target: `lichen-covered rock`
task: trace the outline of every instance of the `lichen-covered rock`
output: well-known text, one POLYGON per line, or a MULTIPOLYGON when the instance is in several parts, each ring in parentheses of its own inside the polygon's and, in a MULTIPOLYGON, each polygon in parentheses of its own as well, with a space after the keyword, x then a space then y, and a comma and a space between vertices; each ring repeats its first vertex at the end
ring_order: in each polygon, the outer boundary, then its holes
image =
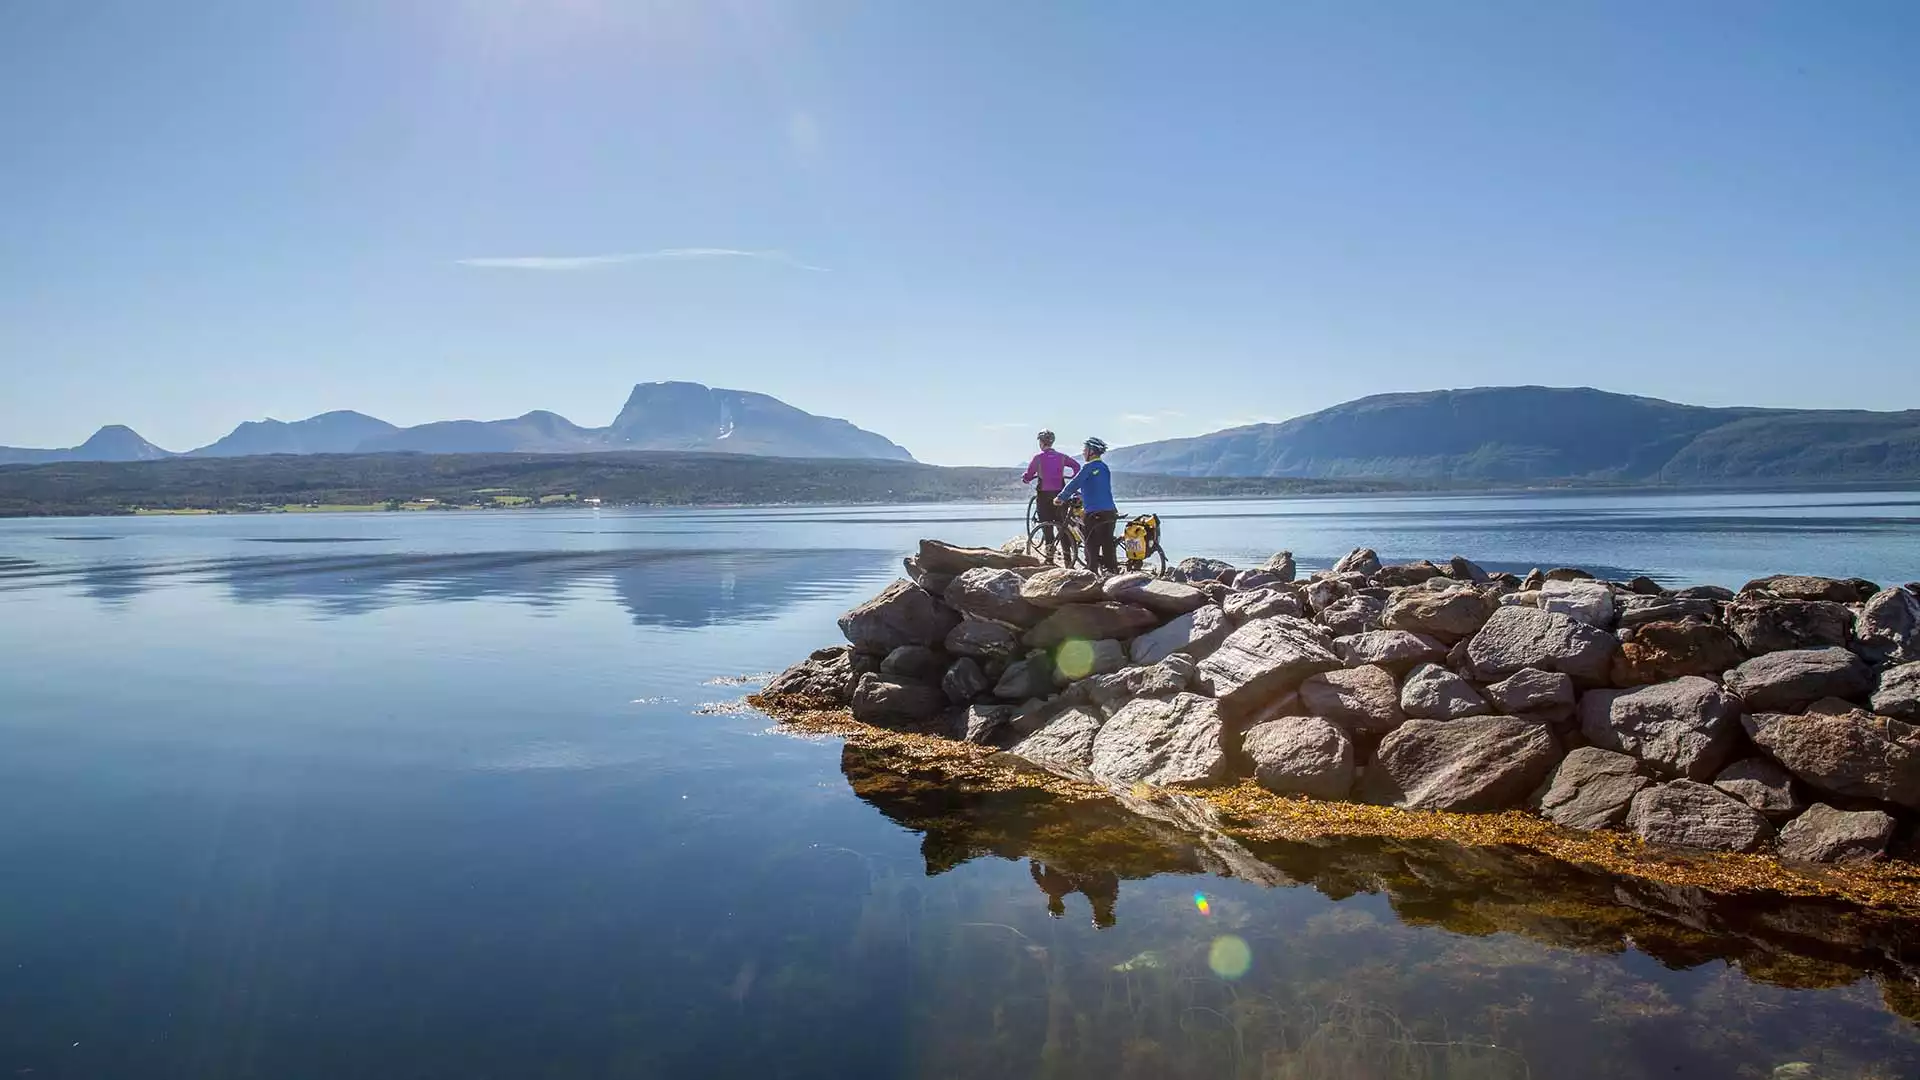
POLYGON ((1726 766, 1713 779, 1714 786, 1741 800, 1775 822, 1784 821, 1801 812, 1805 803, 1791 774, 1783 767, 1769 758, 1755 756, 1736 761, 1726 766))
POLYGON ((1846 606, 1833 602, 1778 599, 1767 594, 1742 594, 1724 608, 1726 626, 1747 653, 1755 656, 1776 651, 1848 646, 1853 614, 1846 606))
POLYGON ((1782 574, 1753 580, 1742 586, 1740 593, 1763 593, 1783 599, 1806 601, 1826 601, 1844 604, 1857 602, 1862 598, 1853 582, 1817 576, 1782 574))
POLYGON ((1624 820, 1632 799, 1653 782, 1641 773, 1639 763, 1630 756, 1594 747, 1583 747, 1571 751, 1555 770, 1540 798, 1540 813, 1549 820, 1566 827, 1592 831, 1617 826, 1624 820))
POLYGON ((1234 632, 1198 666, 1198 686, 1220 701, 1224 714, 1243 718, 1315 674, 1344 666, 1323 638, 1300 629, 1284 617, 1252 621, 1234 632))
POLYGON ((840 617, 838 624, 843 634, 856 650, 882 656, 904 645, 938 646, 959 621, 959 615, 912 582, 902 579, 891 584, 877 596, 855 607, 840 617))
POLYGON ((1102 727, 1093 741, 1090 770, 1097 779, 1116 784, 1144 783, 1163 787, 1215 783, 1227 778, 1228 765, 1217 701, 1191 693, 1180 693, 1169 699, 1138 698, 1119 709, 1102 727))
POLYGON ((880 665, 880 674, 896 680, 915 682, 937 685, 942 677, 948 662, 944 654, 937 650, 923 645, 904 645, 889 652, 880 665))
POLYGON ((1687 676, 1717 676, 1746 659, 1732 637, 1722 628, 1703 622, 1647 622, 1631 632, 1613 663, 1612 678, 1615 686, 1628 687, 1656 683, 1687 676))
POLYGON ((808 708, 830 708, 850 704, 855 677, 851 663, 851 647, 840 646, 816 650, 804 661, 789 668, 768 682, 762 692, 764 696, 790 706, 808 708))
POLYGON ((1429 663, 1418 666, 1409 672, 1400 691, 1400 708, 1407 718, 1450 720, 1485 714, 1491 711, 1485 699, 1466 679, 1438 665, 1429 663))
POLYGON ((1130 639, 1159 625, 1159 619, 1147 609, 1133 605, 1102 601, 1098 603, 1070 604, 1057 609, 1024 635, 1023 642, 1031 648, 1053 648, 1068 640, 1130 639))
POLYGON ((1103 723, 1098 715, 1084 709, 1068 709, 1051 718, 1042 726, 1015 743, 1007 752, 1035 764, 1073 776, 1086 776, 1092 759, 1094 743, 1103 723))
POLYGON ((1614 636, 1562 614, 1515 606, 1504 606, 1495 611, 1467 645, 1464 656, 1473 676, 1484 682, 1502 680, 1526 668, 1566 673, 1580 686, 1604 686, 1610 681, 1612 660, 1619 646, 1614 636))
POLYGON ((1381 629, 1380 622, 1386 608, 1386 602, 1378 597, 1365 594, 1355 594, 1341 599, 1329 605, 1316 616, 1316 620, 1337 638, 1381 629))
POLYGON ((979 619, 967 618, 958 623, 947 635, 944 642, 945 651, 951 655, 970 657, 983 661, 1006 660, 1018 654, 1021 648, 1015 631, 1000 623, 979 619))
POLYGON ((1282 795, 1301 795, 1330 800, 1345 799, 1353 787, 1355 775, 1355 751, 1352 741, 1340 727, 1319 716, 1284 716, 1256 724, 1246 731, 1242 747, 1254 765, 1254 778, 1262 787, 1282 795))
POLYGON ((1546 724, 1509 717, 1487 716, 1451 721, 1409 720, 1381 741, 1374 764, 1368 768, 1361 785, 1369 801, 1406 809, 1492 812, 1519 806, 1541 785, 1562 757, 1559 745, 1546 724))
POLYGON ((1290 592, 1269 588, 1262 588, 1251 591, 1236 592, 1226 598, 1223 609, 1229 621, 1237 625, 1257 619, 1283 615, 1298 617, 1304 614, 1304 608, 1300 600, 1290 592))
POLYGON ((1202 659, 1217 647, 1233 629, 1223 610, 1212 606, 1206 606, 1175 618, 1162 627, 1141 634, 1131 642, 1131 661, 1137 665, 1155 665, 1169 656, 1179 653, 1202 659))
POLYGON ((1575 689, 1571 677, 1563 673, 1525 667, 1505 679, 1487 686, 1485 697, 1497 712, 1510 715, 1574 706, 1576 701, 1575 689))
POLYGON ((1867 667, 1851 652, 1843 648, 1831 647, 1818 649, 1800 649, 1770 653, 1744 662, 1726 673, 1724 683, 1727 689, 1740 696, 1749 711, 1780 712, 1796 710, 1824 698, 1839 698, 1851 701, 1865 701, 1873 681, 1867 667))
POLYGON ((1920 660, 1889 668, 1881 672, 1871 699, 1872 708, 1875 713, 1911 722, 1920 722, 1920 660))
POLYGON ((1152 577, 1144 572, 1118 575, 1106 580, 1102 586, 1102 593, 1107 600, 1140 606, 1163 618, 1173 618, 1198 609, 1208 603, 1206 594, 1193 586, 1152 577))
POLYGON ((1920 743, 1910 725, 1854 709, 1835 708, 1832 712, 1814 711, 1801 715, 1761 713, 1747 715, 1742 723, 1753 742, 1797 777, 1816 789, 1840 795, 1870 798, 1920 810, 1920 743))
POLYGON ((948 704, 946 697, 938 687, 922 683, 891 681, 880 675, 869 673, 860 677, 852 694, 851 711, 854 718, 863 723, 886 728, 908 727, 929 721, 941 714, 948 704))
POLYGON ((1089 570, 1053 567, 1026 578, 1021 585, 1020 597, 1035 607, 1050 610, 1073 604, 1096 603, 1106 599, 1101 579, 1089 570))
POLYGON ((992 686, 974 658, 962 657, 951 664, 941 678, 940 685, 948 700, 955 704, 964 705, 987 693, 992 686))
POLYGON ((1754 852, 1764 847, 1774 832, 1765 817, 1742 801, 1710 785, 1685 780, 1650 786, 1634 797, 1625 820, 1631 830, 1650 843, 1735 852, 1754 852))
POLYGON ((1541 587, 1539 604, 1543 610, 1563 614, 1585 624, 1603 629, 1609 629, 1614 625, 1615 607, 1612 590, 1603 583, 1588 580, 1560 581, 1549 580, 1541 587))
POLYGON ((1373 549, 1363 547, 1354 549, 1335 563, 1332 569, 1335 573, 1358 573, 1368 577, 1380 571, 1381 565, 1378 555, 1373 549))
POLYGON ((1045 611, 1024 599, 1023 590, 1027 584, 1017 572, 1005 569, 979 568, 964 572, 953 579, 943 595, 945 603, 965 616, 1001 622, 1016 628, 1030 628, 1045 616, 1045 611))
POLYGON ((1624 630, 1654 622, 1677 622, 1690 620, 1704 622, 1713 622, 1721 617, 1721 604, 1713 599, 1658 595, 1615 596, 1617 627, 1624 630))
POLYGON ((1821 803, 1816 803, 1780 831, 1778 852, 1781 858, 1813 862, 1867 861, 1883 856, 1895 830, 1895 820, 1884 812, 1873 810, 1846 812, 1821 803))
POLYGON ((1854 634, 1858 652, 1871 663, 1903 663, 1920 661, 1920 598, 1904 589, 1885 589, 1874 593, 1864 604, 1855 618, 1854 634))
POLYGON ((1401 709, 1399 690, 1393 675, 1377 665, 1333 670, 1312 675, 1301 682, 1298 691, 1302 707, 1310 714, 1328 719, 1356 734, 1384 734, 1399 726, 1406 719, 1401 709))
POLYGON ((1376 630, 1336 638, 1332 646, 1347 666, 1356 667, 1365 664, 1377 664, 1400 675, 1421 663, 1437 662, 1447 658, 1447 646, 1428 636, 1400 630, 1376 630))
POLYGON ((1487 622, 1497 604, 1480 591, 1468 585, 1442 589, 1409 589, 1402 592, 1387 606, 1381 621, 1386 628, 1421 633, 1449 643, 1470 637, 1487 622))
POLYGON ((1690 676, 1630 691, 1594 690, 1580 698, 1579 711, 1582 735, 1596 747, 1632 755, 1646 763, 1656 775, 1708 782, 1722 768, 1739 742, 1741 703, 1709 679, 1690 676))
POLYGON ((917 559, 924 571, 934 574, 956 576, 975 568, 1011 569, 1043 565, 1042 560, 1032 555, 990 548, 965 548, 930 539, 924 539, 920 541, 917 559))
POLYGON ((993 695, 1004 700, 1017 702, 1047 695, 1054 690, 1054 673, 1050 659, 1045 652, 1036 652, 1023 659, 1010 663, 993 688, 993 695))

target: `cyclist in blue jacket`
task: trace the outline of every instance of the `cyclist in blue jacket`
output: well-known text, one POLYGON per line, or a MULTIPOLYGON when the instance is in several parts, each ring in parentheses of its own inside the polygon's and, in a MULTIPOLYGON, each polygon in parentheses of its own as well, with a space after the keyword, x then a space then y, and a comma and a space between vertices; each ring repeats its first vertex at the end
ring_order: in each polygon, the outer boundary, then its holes
POLYGON ((1081 498, 1084 512, 1086 553, 1086 567, 1095 572, 1118 572, 1115 529, 1117 521, 1117 507, 1112 494, 1110 469, 1102 459, 1108 445, 1099 438, 1089 437, 1083 447, 1084 466, 1059 493, 1059 501, 1064 501, 1077 495, 1081 498))

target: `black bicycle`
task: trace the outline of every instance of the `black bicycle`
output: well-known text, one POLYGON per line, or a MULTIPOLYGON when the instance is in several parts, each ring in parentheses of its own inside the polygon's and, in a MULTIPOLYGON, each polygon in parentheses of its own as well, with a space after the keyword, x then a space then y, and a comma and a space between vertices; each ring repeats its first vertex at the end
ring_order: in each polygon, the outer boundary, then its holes
POLYGON ((1044 561, 1071 568, 1076 566, 1084 544, 1083 520, 1077 499, 1058 504, 1056 520, 1052 522, 1053 536, 1049 539, 1046 529, 1047 524, 1038 519, 1037 494, 1030 497, 1026 517, 1027 552, 1040 556, 1044 561))

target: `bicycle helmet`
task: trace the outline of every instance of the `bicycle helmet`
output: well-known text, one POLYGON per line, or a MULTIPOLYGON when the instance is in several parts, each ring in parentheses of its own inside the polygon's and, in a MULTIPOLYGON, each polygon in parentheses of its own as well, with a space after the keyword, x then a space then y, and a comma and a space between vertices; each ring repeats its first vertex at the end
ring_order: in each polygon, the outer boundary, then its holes
POLYGON ((1105 441, 1097 437, 1090 437, 1085 441, 1084 448, 1087 450, 1097 454, 1103 454, 1107 452, 1108 447, 1105 441))
POLYGON ((1049 429, 1043 429, 1037 433, 1037 438, 1040 442, 1050 445, 1054 443, 1056 439, 1055 433, 1049 429))

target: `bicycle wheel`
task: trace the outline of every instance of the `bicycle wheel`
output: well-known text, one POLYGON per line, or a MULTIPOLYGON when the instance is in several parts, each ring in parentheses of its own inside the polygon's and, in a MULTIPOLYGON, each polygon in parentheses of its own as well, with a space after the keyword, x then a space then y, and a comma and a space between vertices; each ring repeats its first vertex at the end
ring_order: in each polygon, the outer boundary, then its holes
POLYGON ((1027 506, 1025 519, 1026 533, 1031 539, 1037 523, 1037 492, 1030 497, 1027 506))
POLYGON ((1084 545, 1084 539, 1077 521, 1071 517, 1063 514, 1062 519, 1057 524, 1060 551, 1059 553, 1060 565, 1070 569, 1075 567, 1084 545))

